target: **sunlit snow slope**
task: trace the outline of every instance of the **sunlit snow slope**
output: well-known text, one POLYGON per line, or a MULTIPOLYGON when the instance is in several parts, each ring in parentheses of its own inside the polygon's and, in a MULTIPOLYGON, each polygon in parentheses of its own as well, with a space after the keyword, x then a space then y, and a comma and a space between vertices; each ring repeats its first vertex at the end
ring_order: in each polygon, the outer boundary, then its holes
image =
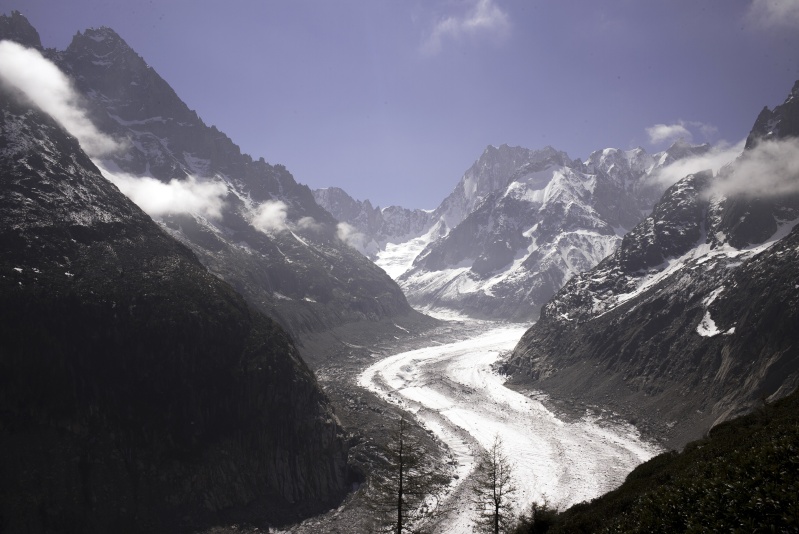
POLYGON ((668 151, 650 156, 642 149, 628 150, 607 149, 593 153, 585 163, 551 149, 539 151, 540 157, 514 169, 501 186, 487 194, 462 221, 444 236, 431 242, 414 260, 411 268, 398 279, 411 304, 422 309, 450 308, 457 309, 474 317, 529 321, 537 318, 541 306, 573 276, 593 267, 617 248, 623 235, 647 214, 662 191, 662 183, 652 178, 663 168, 678 159, 706 151, 708 147, 676 143, 668 151))

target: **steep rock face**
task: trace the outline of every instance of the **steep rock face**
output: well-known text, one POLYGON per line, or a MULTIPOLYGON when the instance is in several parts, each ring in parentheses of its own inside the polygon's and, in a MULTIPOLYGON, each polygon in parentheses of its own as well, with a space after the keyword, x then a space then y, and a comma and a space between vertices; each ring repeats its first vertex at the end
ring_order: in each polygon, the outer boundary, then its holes
POLYGON ((397 284, 379 268, 344 242, 337 228, 338 222, 315 202, 310 189, 297 183, 283 166, 254 161, 214 126, 209 127, 181 101, 169 85, 111 29, 101 28, 78 33, 65 51, 48 54, 74 79, 76 87, 86 95, 91 118, 103 131, 126 143, 126 150, 96 161, 106 176, 118 184, 148 176, 167 183, 173 180, 184 183, 193 181, 222 187, 219 211, 166 211, 153 214, 157 222, 173 236, 191 248, 206 266, 233 286, 253 305, 279 322, 296 336, 359 321, 374 321, 413 313, 397 284))
POLYGON ((443 222, 447 229, 453 229, 462 221, 493 192, 505 188, 515 175, 522 173, 529 168, 546 166, 547 162, 554 159, 562 160, 568 158, 566 154, 548 146, 540 150, 533 150, 522 147, 511 147, 504 144, 499 147, 488 146, 480 157, 465 173, 451 194, 434 210, 434 220, 443 222))
MULTIPOLYGON (((792 218, 792 213, 797 207, 796 197, 775 200, 749 196, 727 199, 726 211, 722 214, 727 232, 727 238, 732 245, 738 248, 764 241, 777 230, 778 221, 792 218)), ((799 138, 799 81, 796 82, 785 102, 772 110, 764 109, 758 117, 747 139, 746 146, 747 150, 754 150, 760 143, 788 139, 799 138)))
MULTIPOLYGON (((715 176, 705 173, 687 177, 669 189, 649 217, 625 236, 619 250, 593 269, 575 277, 543 307, 540 320, 523 337, 506 365, 516 382, 591 402, 608 404, 634 418, 641 416, 670 424, 674 445, 703 433, 710 424, 749 409, 762 398, 783 396, 799 385, 799 334, 795 327, 799 310, 799 293, 795 282, 799 273, 799 228, 799 196, 792 194, 759 198, 749 193, 727 198, 716 193, 743 168, 759 141, 754 141, 737 162, 715 176)), ((774 124, 797 113, 795 93, 769 114, 774 124)), ((751 138, 756 140, 763 129, 759 117, 751 138)), ((798 176, 787 176, 785 180, 797 182, 798 176)))
POLYGON ((165 234, 153 221, 103 177, 76 141, 46 116, 4 92, 0 97, 0 458, 0 514, 3 532, 176 532, 228 521, 248 520, 263 523, 288 519, 334 504, 348 488, 347 452, 341 430, 323 393, 282 328, 248 306, 236 292, 206 271, 191 251, 165 234))
POLYGON ((772 139, 799 137, 799 80, 797 80, 785 102, 771 110, 766 106, 757 118, 750 134, 747 138, 746 148, 750 149, 760 142, 772 139))
POLYGON ((649 178, 674 160, 706 152, 707 146, 692 146, 679 142, 662 153, 651 156, 641 149, 626 151, 607 149, 592 153, 587 163, 572 160, 564 153, 548 148, 538 152, 506 177, 506 185, 487 195, 477 207, 447 235, 429 244, 415 259, 412 267, 398 279, 410 302, 420 307, 458 309, 472 316, 519 320, 537 319, 540 307, 573 276, 594 266, 616 248, 625 232, 639 222, 643 215, 651 209, 654 192, 663 188, 649 178))

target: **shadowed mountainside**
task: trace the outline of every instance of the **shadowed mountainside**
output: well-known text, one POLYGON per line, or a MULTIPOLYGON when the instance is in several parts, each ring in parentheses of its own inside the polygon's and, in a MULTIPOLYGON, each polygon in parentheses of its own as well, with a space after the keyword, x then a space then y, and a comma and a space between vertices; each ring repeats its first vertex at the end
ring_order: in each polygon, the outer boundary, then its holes
POLYGON ((190 250, 165 234, 153 221, 103 177, 76 142, 48 117, 4 92, 0 97, 0 458, 0 531, 9 532, 173 532, 230 520, 282 521, 328 507, 341 499, 351 483, 342 431, 314 377, 283 330, 271 320, 250 308, 234 290, 208 272, 190 250))

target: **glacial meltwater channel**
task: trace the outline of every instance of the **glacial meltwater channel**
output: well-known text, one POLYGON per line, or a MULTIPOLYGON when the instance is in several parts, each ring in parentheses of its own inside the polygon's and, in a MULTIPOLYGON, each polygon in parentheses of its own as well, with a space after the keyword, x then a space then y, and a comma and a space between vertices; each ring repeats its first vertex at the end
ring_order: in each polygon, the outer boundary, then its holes
POLYGON ((469 504, 467 480, 474 467, 479 448, 489 446, 498 434, 503 441, 504 450, 513 463, 516 492, 514 498, 518 510, 526 509, 533 500, 564 508, 572 504, 593 498, 618 486, 633 468, 659 452, 658 447, 641 439, 633 426, 610 423, 593 414, 568 421, 559 418, 539 401, 506 388, 503 377, 491 369, 501 353, 513 349, 526 328, 519 325, 495 325, 476 322, 474 332, 468 339, 424 348, 389 356, 368 367, 358 378, 359 384, 412 413, 442 441, 448 445, 455 458, 457 476, 448 495, 452 512, 442 526, 446 532, 458 533, 470 531, 473 515, 469 504))

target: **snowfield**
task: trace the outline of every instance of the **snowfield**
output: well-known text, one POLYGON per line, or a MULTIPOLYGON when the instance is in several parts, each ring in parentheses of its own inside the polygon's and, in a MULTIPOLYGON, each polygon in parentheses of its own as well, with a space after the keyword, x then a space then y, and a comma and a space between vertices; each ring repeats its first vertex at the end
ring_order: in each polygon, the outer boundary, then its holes
POLYGON ((632 426, 612 425, 594 414, 575 421, 566 421, 559 418, 539 401, 506 388, 503 377, 491 369, 501 354, 513 348, 527 328, 519 325, 501 325, 474 321, 474 336, 461 341, 419 349, 390 356, 370 366, 358 378, 359 384, 412 413, 449 448, 455 462, 455 478, 448 496, 453 512, 442 524, 445 532, 457 533, 470 531, 472 522, 467 480, 474 467, 478 450, 490 445, 497 434, 503 439, 505 452, 514 464, 516 510, 526 509, 533 500, 564 508, 576 503, 596 497, 618 486, 634 467, 661 451, 657 446, 644 442, 632 426))

